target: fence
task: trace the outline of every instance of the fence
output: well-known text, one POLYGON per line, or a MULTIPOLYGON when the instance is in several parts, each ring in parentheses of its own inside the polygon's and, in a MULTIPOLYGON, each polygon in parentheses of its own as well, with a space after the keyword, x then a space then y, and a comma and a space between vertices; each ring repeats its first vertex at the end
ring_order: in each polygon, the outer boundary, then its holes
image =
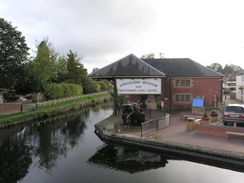
POLYGON ((53 100, 46 101, 33 103, 23 104, 23 111, 28 111, 34 108, 36 108, 48 106, 56 104, 65 102, 73 100, 83 98, 85 97, 99 95, 109 93, 107 92, 102 92, 100 93, 95 93, 89 94, 78 96, 70 97, 61 99, 53 100))
MULTIPOLYGON (((147 122, 142 123, 141 128, 141 137, 152 132, 157 131, 157 132, 162 129, 166 128, 170 126, 170 115, 164 111, 163 111, 159 109, 152 109, 140 108, 141 111, 145 113, 146 121, 147 122)), ((123 110, 121 106, 118 111, 118 114, 121 115, 123 114, 123 110)))
POLYGON ((154 119, 149 120, 143 123, 142 122, 141 129, 141 137, 152 132, 157 131, 157 132, 162 129, 166 128, 170 126, 170 115, 167 113, 165 113, 165 115, 161 117, 154 119))

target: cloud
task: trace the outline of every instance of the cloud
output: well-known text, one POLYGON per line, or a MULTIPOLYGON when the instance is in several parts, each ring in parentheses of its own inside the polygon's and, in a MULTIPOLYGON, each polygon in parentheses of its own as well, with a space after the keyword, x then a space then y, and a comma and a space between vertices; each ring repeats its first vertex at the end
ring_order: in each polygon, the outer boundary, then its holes
POLYGON ((100 68, 117 60, 131 53, 133 53, 139 57, 150 52, 158 53, 163 52, 166 57, 188 57, 204 65, 208 65, 218 61, 222 64, 232 62, 238 65, 244 58, 243 46, 244 40, 244 26, 241 22, 244 15, 242 8, 242 2, 237 0, 231 2, 227 1, 200 1, 187 0, 183 1, 179 0, 142 0, 138 1, 134 0, 72 0, 68 1, 62 0, 54 0, 50 1, 44 0, 25 0, 19 1, 9 0, 1 3, 0 10, 4 19, 9 21, 21 31, 26 38, 27 44, 34 49, 36 40, 41 41, 48 36, 57 52, 65 55, 71 50, 76 52, 85 58, 81 61, 90 72, 94 66, 100 68))

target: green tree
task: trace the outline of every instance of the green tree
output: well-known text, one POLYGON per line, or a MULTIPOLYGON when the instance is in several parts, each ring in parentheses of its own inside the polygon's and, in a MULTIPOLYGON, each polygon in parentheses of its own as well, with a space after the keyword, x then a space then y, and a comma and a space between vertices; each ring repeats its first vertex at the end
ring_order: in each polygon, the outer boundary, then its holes
POLYGON ((92 72, 94 72, 100 69, 98 68, 93 68, 92 72))
POLYGON ((14 88, 17 84, 19 80, 23 78, 24 66, 25 62, 27 62, 28 52, 29 48, 25 42, 25 38, 20 31, 17 30, 17 27, 12 27, 11 22, 7 22, 4 18, 0 18, 0 82, 0 88, 14 88))
POLYGON ((86 76, 87 74, 87 69, 86 69, 82 66, 84 65, 80 63, 80 60, 83 58, 80 58, 76 52, 72 52, 71 49, 67 55, 67 67, 68 73, 66 79, 67 82, 70 83, 77 84, 81 84, 83 87, 86 83, 87 84, 86 76))
POLYGON ((207 67, 212 69, 218 72, 222 72, 221 73, 223 72, 223 68, 221 64, 217 63, 213 63, 209 66, 207 66, 207 67))
POLYGON ((43 90, 43 86, 45 83, 52 82, 56 82, 58 77, 57 71, 58 61, 58 54, 55 50, 52 45, 49 41, 48 38, 44 38, 44 39, 37 47, 37 53, 35 57, 28 65, 29 66, 28 70, 29 76, 33 81, 34 82, 33 87, 34 85, 33 91, 34 91, 38 92, 43 90))
POLYGON ((241 67, 233 64, 226 64, 223 70, 224 75, 225 74, 230 73, 234 72, 232 73, 237 73, 241 71, 243 69, 241 67))
POLYGON ((155 59, 155 54, 153 53, 147 53, 149 54, 145 54, 140 57, 142 59, 155 59))
POLYGON ((57 71, 57 76, 58 74, 57 82, 59 83, 63 83, 61 82, 65 81, 66 77, 68 73, 67 65, 67 61, 65 57, 66 56, 62 56, 58 58, 57 71))
MULTIPOLYGON (((147 53, 149 54, 145 54, 140 57, 142 59, 156 59, 156 57, 154 53, 147 53)), ((161 59, 164 58, 164 53, 163 52, 159 52, 159 57, 157 57, 161 59)))
POLYGON ((100 81, 99 82, 100 86, 101 84, 101 89, 104 91, 109 91, 113 89, 113 87, 109 82, 108 80, 102 80, 100 81))
POLYGON ((90 80, 92 81, 90 82, 86 85, 85 84, 84 89, 85 93, 92 93, 99 92, 101 88, 100 84, 94 81, 94 80, 90 80))

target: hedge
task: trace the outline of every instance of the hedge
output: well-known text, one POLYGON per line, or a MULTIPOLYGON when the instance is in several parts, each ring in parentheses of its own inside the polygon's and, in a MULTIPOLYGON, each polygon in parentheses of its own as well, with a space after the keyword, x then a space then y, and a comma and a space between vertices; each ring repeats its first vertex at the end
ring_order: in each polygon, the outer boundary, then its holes
POLYGON ((44 87, 44 94, 47 98, 51 100, 53 99, 57 99, 69 97, 74 96, 78 96, 83 94, 83 89, 81 85, 70 84, 64 83, 56 84, 58 83, 54 83, 50 84, 46 84, 44 87))

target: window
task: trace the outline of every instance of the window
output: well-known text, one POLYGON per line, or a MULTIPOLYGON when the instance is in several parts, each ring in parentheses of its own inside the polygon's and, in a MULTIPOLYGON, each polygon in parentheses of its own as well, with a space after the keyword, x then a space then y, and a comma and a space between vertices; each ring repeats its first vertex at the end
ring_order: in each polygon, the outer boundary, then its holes
POLYGON ((175 95, 175 101, 177 102, 181 101, 179 99, 179 95, 175 95))
POLYGON ((191 86, 190 80, 186 80, 186 86, 191 86))
POLYGON ((185 100, 186 102, 190 102, 190 95, 185 95, 185 100))
POLYGON ((191 95, 189 94, 175 94, 174 98, 175 100, 175 102, 180 103, 190 103, 191 101, 191 95))
POLYGON ((239 106, 227 106, 226 111, 227 112, 241 113, 244 113, 244 108, 239 106))
POLYGON ((176 80, 175 84, 176 82, 176 86, 180 86, 180 80, 176 80))
POLYGON ((175 86, 178 87, 190 87, 191 85, 191 80, 189 79, 176 79, 175 82, 175 86))

